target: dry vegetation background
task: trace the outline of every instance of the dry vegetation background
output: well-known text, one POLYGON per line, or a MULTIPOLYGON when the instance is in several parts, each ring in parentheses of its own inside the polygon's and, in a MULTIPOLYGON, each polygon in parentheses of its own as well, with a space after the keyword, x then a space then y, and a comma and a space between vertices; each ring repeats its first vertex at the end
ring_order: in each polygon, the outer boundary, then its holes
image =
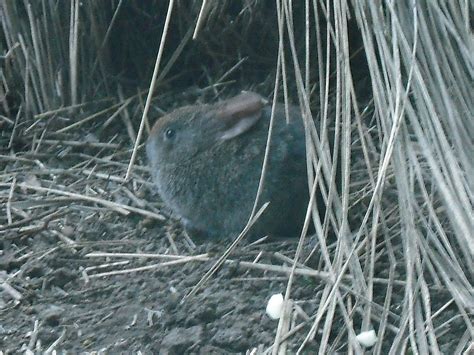
MULTIPOLYGON (((269 275, 284 276, 285 298, 297 305, 301 274, 320 285, 316 304, 304 318, 296 305, 274 326, 273 343, 262 342, 261 352, 306 351, 325 353, 335 351, 362 353, 363 348, 354 337, 362 331, 375 329, 379 340, 367 353, 468 353, 473 350, 474 276, 473 162, 474 50, 471 3, 467 0, 445 1, 285 1, 150 1, 128 0, 104 1, 0 1, 1 30, 0 37, 0 279, 1 283, 0 320, 1 349, 42 351, 73 348, 67 331, 61 330, 38 346, 42 326, 49 322, 32 312, 31 322, 15 323, 15 315, 51 285, 67 290, 67 282, 75 277, 78 285, 116 273, 132 273, 131 267, 143 267, 142 271, 208 261, 199 271, 201 277, 225 251, 228 241, 207 241, 223 247, 211 253, 177 231, 152 191, 142 145, 153 120, 176 107, 195 102, 211 102, 251 89, 271 99, 299 105, 306 119, 319 118, 318 134, 308 129, 309 187, 321 190, 330 208, 322 219, 314 209, 308 217, 315 226, 315 234, 303 234, 296 247, 260 266, 269 275), (125 256, 90 254, 98 251, 135 252, 125 256), (54 255, 54 262, 37 275, 40 263, 54 255), (32 330, 25 341, 18 334, 26 328, 32 330), (342 186, 335 186, 336 168, 342 179, 342 186), (161 261, 144 258, 148 251, 161 261), (288 339, 286 331, 300 336, 288 339), (31 279, 42 280, 32 288, 31 279), (159 247, 149 244, 159 238, 159 247)), ((279 253, 274 247, 261 243, 261 252, 279 253)), ((246 260, 243 250, 225 257, 246 260)), ((95 349, 93 341, 82 348, 95 349)))

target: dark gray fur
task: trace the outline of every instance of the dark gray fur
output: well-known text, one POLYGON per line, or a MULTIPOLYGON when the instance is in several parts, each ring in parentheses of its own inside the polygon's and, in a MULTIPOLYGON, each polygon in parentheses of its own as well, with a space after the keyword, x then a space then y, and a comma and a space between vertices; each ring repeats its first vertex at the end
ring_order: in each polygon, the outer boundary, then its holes
MULTIPOLYGON (((253 93, 244 93, 231 99, 212 105, 199 105, 183 107, 159 119, 153 128, 147 143, 147 152, 154 181, 163 200, 183 221, 189 232, 218 237, 234 236, 242 230, 249 218, 257 191, 264 155, 272 106, 265 104, 261 97, 253 93), (224 133, 232 129, 229 125, 236 124, 249 117, 252 123, 250 127, 244 127, 235 137, 223 139, 224 133), (171 129, 174 133, 171 138, 166 138, 166 132, 171 129)), ((298 108, 289 107, 290 124, 286 123, 284 104, 277 104, 276 108, 269 163, 260 204, 270 200, 269 206, 250 233, 255 236, 298 236, 301 231, 308 200, 304 126, 298 108)))

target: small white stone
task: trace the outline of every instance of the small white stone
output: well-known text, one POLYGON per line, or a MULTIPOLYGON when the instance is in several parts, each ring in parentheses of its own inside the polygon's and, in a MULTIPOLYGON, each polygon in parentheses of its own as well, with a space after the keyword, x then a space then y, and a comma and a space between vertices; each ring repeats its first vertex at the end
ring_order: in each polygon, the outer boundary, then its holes
POLYGON ((273 294, 270 298, 267 304, 266 311, 267 314, 273 319, 279 319, 281 316, 283 304, 284 299, 282 294, 278 294, 273 294))
POLYGON ((371 347, 377 342, 378 338, 377 338, 375 330, 369 330, 371 331, 367 331, 363 332, 356 336, 357 341, 362 345, 365 347, 371 347))

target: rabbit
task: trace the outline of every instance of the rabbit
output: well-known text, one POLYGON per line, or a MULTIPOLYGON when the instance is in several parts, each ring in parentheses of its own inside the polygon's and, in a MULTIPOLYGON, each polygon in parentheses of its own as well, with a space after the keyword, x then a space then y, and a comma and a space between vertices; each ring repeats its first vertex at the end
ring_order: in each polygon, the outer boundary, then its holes
MULTIPOLYGON (((251 92, 243 92, 235 97, 210 105, 195 105, 179 108, 159 119, 152 128, 146 146, 146 150, 154 182, 164 202, 182 221, 189 234, 212 237, 236 236, 244 228, 250 217, 257 191, 264 157, 271 114, 271 106, 258 94, 251 92)), ((268 201, 269 205, 250 231, 251 236, 291 237, 300 235, 309 199, 306 160, 305 133, 302 119, 299 109, 293 106, 289 107, 289 123, 287 123, 284 104, 276 104, 275 114, 267 170, 259 206, 268 201)))

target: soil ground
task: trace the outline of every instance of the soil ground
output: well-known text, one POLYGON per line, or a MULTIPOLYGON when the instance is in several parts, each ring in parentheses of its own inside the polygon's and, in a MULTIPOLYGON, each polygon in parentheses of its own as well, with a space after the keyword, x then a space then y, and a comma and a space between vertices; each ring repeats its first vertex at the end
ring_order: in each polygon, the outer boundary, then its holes
MULTIPOLYGON (((285 256, 293 259, 297 244, 297 239, 273 241, 255 244, 243 241, 229 258, 236 262, 226 264, 193 296, 183 300, 230 244, 229 240, 190 240, 184 233, 178 222, 168 217, 152 187, 145 169, 137 167, 131 183, 121 183, 117 177, 125 176, 126 162, 118 164, 106 159, 108 153, 86 144, 78 148, 59 142, 41 154, 23 153, 20 159, 4 160, 3 181, 16 184, 13 189, 2 187, 2 214, 11 216, 13 224, 1 226, 2 252, 0 259, 0 277, 2 284, 0 303, 0 348, 4 354, 14 354, 30 350, 41 354, 50 348, 71 353, 214 354, 245 353, 257 348, 259 353, 268 349, 274 342, 278 322, 269 318, 265 312, 266 303, 272 294, 285 292, 288 277, 285 273, 256 269, 243 262, 288 266, 285 256), (125 215, 123 210, 104 206, 100 202, 82 200, 81 194, 166 215, 162 221, 133 212, 125 215), (169 255, 158 258, 127 256, 90 256, 97 252, 169 255), (195 256, 207 253, 208 259, 170 259, 169 256, 195 256), (80 195, 59 195, 56 190, 74 192, 80 195), (121 272, 116 274, 98 275, 107 272, 121 272), (105 176, 95 173, 108 171, 105 176)), ((296 276, 291 294, 300 310, 293 322, 301 328, 288 339, 288 353, 295 353, 314 322, 325 281, 314 277, 296 276)), ((438 341, 442 350, 451 354, 466 330, 463 321, 453 304, 432 321, 440 334, 438 341)), ((389 346, 402 322, 399 316, 403 305, 404 287, 393 285, 384 346, 389 346)), ((336 310, 331 338, 334 345, 328 352, 347 353, 347 332, 340 314, 336 310)), ((449 292, 432 289, 432 309, 438 309, 449 300, 449 292)), ((387 290, 386 285, 378 284, 375 289, 374 303, 382 308, 387 290)), ((377 277, 388 278, 389 265, 382 260, 377 266, 377 277)), ((318 332, 313 341, 308 342, 305 353, 312 353, 321 337, 318 332)), ((316 243, 310 238, 303 254, 308 255, 316 243)), ((315 270, 320 263, 317 251, 310 263, 315 270)), ((395 269, 395 279, 403 280, 403 275, 395 269)), ((353 318, 355 322, 360 322, 357 311, 353 318)))
MULTIPOLYGON (((235 265, 225 265, 197 294, 182 302, 183 298, 202 277, 229 244, 228 240, 201 241, 191 252, 179 239, 183 232, 176 222, 152 223, 150 227, 144 227, 140 218, 113 217, 111 212, 105 216, 91 208, 88 223, 71 224, 61 229, 70 229, 69 238, 75 242, 69 245, 45 230, 37 235, 24 237, 2 257, 2 268, 9 275, 15 275, 10 283, 23 296, 17 303, 5 293, 1 310, 0 347, 6 355, 22 351, 39 341, 44 350, 60 338, 56 349, 77 352, 103 351, 107 353, 133 352, 182 354, 187 353, 238 353, 260 346, 264 349, 272 344, 278 322, 269 318, 265 313, 266 302, 273 293, 285 292, 286 277, 235 265), (129 269, 169 261, 137 257, 119 258, 87 257, 91 252, 172 254, 168 235, 182 255, 197 255, 205 253, 217 256, 205 261, 187 261, 181 264, 152 268, 148 270, 94 278, 95 273, 129 269), (115 219, 115 224, 110 224, 110 219, 115 219)), ((271 263, 272 253, 277 251, 289 257, 295 252, 296 240, 240 248, 230 259, 252 261, 265 249, 260 261, 271 263)), ((309 280, 301 280, 294 292, 296 298, 309 300, 298 302, 310 315, 316 305, 315 292, 318 287, 309 280)), ((74 220, 74 215, 87 212, 71 208, 68 221, 74 220)))

